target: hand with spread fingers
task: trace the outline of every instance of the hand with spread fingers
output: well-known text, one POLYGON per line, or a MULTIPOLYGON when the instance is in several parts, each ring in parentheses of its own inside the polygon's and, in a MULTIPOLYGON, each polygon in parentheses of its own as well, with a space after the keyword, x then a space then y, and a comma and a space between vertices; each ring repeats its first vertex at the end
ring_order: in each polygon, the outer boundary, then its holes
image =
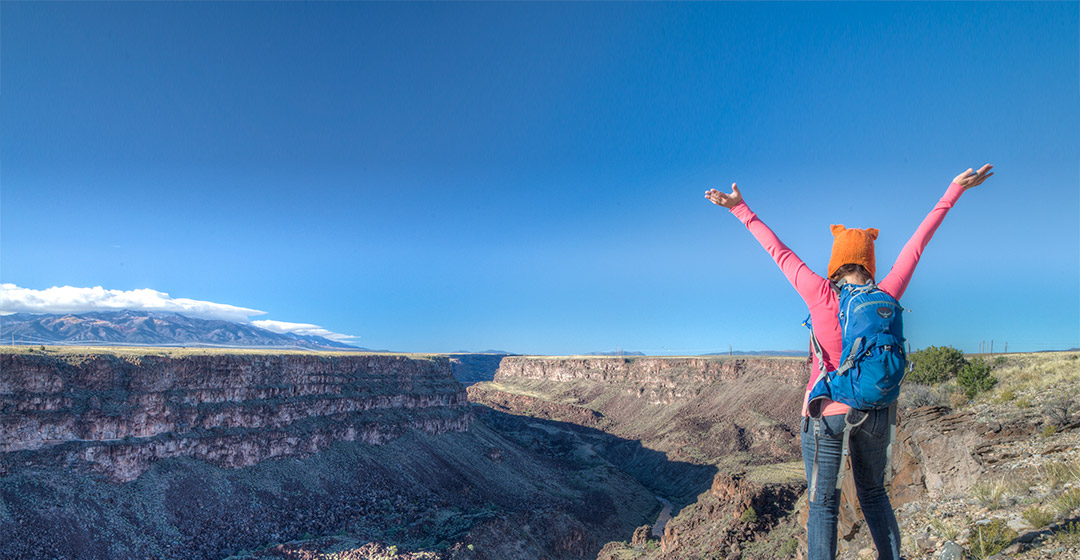
POLYGON ((715 204, 726 208, 731 209, 744 199, 743 198, 736 184, 732 183, 732 193, 723 193, 716 189, 712 189, 705 192, 705 197, 715 204))
POLYGON ((970 168, 956 177, 953 182, 962 186, 966 190, 977 186, 994 174, 990 170, 994 167, 989 164, 984 164, 977 172, 970 168))

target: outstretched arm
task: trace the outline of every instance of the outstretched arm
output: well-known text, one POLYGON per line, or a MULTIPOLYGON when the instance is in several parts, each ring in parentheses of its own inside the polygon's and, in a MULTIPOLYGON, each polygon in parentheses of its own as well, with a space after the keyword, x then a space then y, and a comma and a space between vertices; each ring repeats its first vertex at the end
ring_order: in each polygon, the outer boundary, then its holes
POLYGON ((810 308, 821 302, 831 290, 827 281, 812 271, 792 250, 782 243, 772 230, 762 222, 746 204, 736 184, 732 183, 732 193, 724 193, 714 189, 706 190, 705 197, 715 204, 730 210, 746 227, 773 259, 786 277, 810 308))
POLYGON ((905 245, 889 273, 877 286, 897 299, 901 298, 909 283, 923 251, 947 213, 959 199, 962 193, 981 184, 992 175, 992 165, 986 164, 977 171, 970 168, 955 177, 944 195, 926 217, 905 245))

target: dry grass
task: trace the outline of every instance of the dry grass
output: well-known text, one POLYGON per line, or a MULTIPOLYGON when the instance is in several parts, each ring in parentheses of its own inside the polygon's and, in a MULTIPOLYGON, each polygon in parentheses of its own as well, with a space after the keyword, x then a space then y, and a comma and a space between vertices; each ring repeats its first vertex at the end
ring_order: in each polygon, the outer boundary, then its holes
POLYGON ((1008 506, 1010 501, 1011 486, 1002 479, 997 481, 990 481, 977 483, 970 490, 971 496, 982 506, 992 510, 1008 506))
POLYGON ((805 480, 805 467, 803 461, 799 460, 783 463, 777 463, 752 467, 747 476, 751 480, 760 484, 779 483, 798 481, 805 480))
POLYGON ((991 373, 999 378, 999 383, 994 392, 997 396, 1020 397, 1067 384, 1073 386, 1080 381, 1080 352, 1047 352, 1040 353, 1008 354, 1004 364, 995 364, 991 373))
POLYGON ((1060 515, 1067 515, 1078 508, 1080 508, 1080 488, 1073 488, 1061 494, 1054 502, 1054 506, 1060 515))
POLYGON ((1067 483, 1080 484, 1080 459, 1074 459, 1070 461, 1052 462, 1045 465, 1042 472, 1043 478, 1051 488, 1057 488, 1061 487, 1067 483))
POLYGON ((956 541, 961 531, 961 527, 960 524, 952 520, 940 518, 934 518, 930 520, 931 528, 941 537, 947 541, 956 541))

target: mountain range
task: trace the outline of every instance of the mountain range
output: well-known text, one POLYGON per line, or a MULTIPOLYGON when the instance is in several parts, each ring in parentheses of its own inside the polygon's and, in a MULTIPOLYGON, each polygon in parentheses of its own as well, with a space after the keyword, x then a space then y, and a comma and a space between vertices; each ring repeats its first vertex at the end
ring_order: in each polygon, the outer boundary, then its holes
POLYGON ((91 344, 177 346, 206 346, 299 348, 321 350, 341 349, 358 350, 362 349, 319 336, 278 333, 249 324, 226 321, 194 318, 171 312, 151 312, 122 310, 73 314, 38 314, 18 313, 0 316, 0 340, 26 344, 91 344))

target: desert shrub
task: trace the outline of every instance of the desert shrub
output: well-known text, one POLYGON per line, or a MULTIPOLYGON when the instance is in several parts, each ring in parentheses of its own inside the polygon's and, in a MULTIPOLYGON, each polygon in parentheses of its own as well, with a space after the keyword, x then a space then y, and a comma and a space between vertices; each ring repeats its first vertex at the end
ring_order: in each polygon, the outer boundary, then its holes
POLYGON ((1026 521, 1032 525, 1036 529, 1044 527, 1048 525, 1055 519, 1055 515, 1053 512, 1036 505, 1037 506, 1032 506, 1023 511, 1022 515, 1026 521))
POLYGON ((999 356, 995 358, 994 363, 995 366, 999 366, 1003 365, 1007 363, 1007 358, 1003 356, 999 356))
POLYGON ((792 538, 784 542, 779 551, 782 558, 791 558, 795 557, 799 546, 798 539, 792 538))
POLYGON ((903 383, 899 400, 901 409, 911 409, 926 406, 939 406, 947 403, 947 397, 939 390, 933 387, 924 384, 916 383, 903 383))
POLYGON ((1059 514, 1065 515, 1069 513, 1080 506, 1080 488, 1073 488, 1061 494, 1055 502, 1055 506, 1059 514))
POLYGON ((1072 423, 1072 417, 1077 407, 1077 403, 1072 396, 1063 395, 1051 400, 1043 409, 1044 414, 1054 425, 1062 427, 1066 426, 1072 423))
POLYGON ((1000 519, 996 519, 984 524, 976 524, 971 527, 971 543, 970 552, 976 559, 984 559, 999 553, 1011 544, 1019 536, 1016 531, 1008 527, 1005 521, 1000 519))
POLYGON ((984 482, 976 484, 971 488, 971 496, 981 505, 989 509, 997 509, 1006 505, 1006 495, 1008 487, 1004 480, 994 482, 984 482))
POLYGON ((758 515, 756 511, 753 506, 749 506, 743 513, 740 517, 740 520, 745 523, 750 524, 754 523, 758 521, 758 515))
POLYGON ((985 363, 981 358, 976 358, 963 366, 957 377, 957 382, 964 390, 966 396, 970 399, 974 398, 978 393, 990 390, 997 384, 998 380, 990 374, 990 366, 985 363))
POLYGON ((1055 433, 1056 429, 1055 425, 1051 424, 1045 424, 1040 433, 1042 437, 1049 437, 1055 433))
POLYGON ((925 349, 917 351, 907 357, 912 370, 908 373, 907 379, 913 382, 930 385, 943 382, 957 375, 966 363, 964 356, 960 350, 946 346, 940 347, 932 346, 925 349))
POLYGON ((1063 524, 1054 534, 1056 538, 1063 544, 1067 546, 1075 546, 1080 545, 1080 522, 1071 522, 1063 524))
POLYGON ((952 521, 940 518, 932 518, 930 521, 931 528, 946 541, 956 541, 958 536, 960 533, 960 526, 952 521))
POLYGON ((1003 391, 999 394, 997 398, 997 402, 1002 403, 1006 403, 1015 400, 1017 396, 1014 390, 1009 389, 1003 391))
POLYGON ((954 390, 948 394, 948 402, 951 407, 956 408, 960 407, 968 403, 970 399, 963 390, 954 390))
POLYGON ((1016 401, 1016 406, 1021 409, 1025 409, 1030 408, 1032 404, 1029 398, 1025 397, 1020 399, 1016 401))

